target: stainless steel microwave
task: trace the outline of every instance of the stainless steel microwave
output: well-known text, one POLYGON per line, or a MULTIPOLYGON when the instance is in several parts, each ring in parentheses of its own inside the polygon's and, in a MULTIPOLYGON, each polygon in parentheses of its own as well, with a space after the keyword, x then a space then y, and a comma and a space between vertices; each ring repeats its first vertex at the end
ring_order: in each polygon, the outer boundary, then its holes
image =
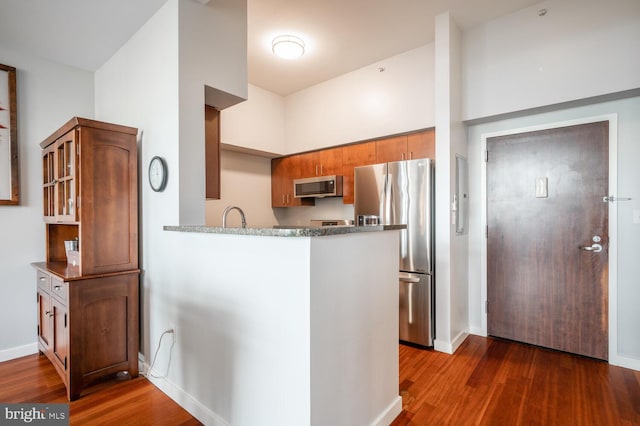
POLYGON ((331 176, 324 176, 300 179, 294 179, 294 198, 317 197, 315 198, 342 196, 343 194, 343 176, 329 175, 331 176))

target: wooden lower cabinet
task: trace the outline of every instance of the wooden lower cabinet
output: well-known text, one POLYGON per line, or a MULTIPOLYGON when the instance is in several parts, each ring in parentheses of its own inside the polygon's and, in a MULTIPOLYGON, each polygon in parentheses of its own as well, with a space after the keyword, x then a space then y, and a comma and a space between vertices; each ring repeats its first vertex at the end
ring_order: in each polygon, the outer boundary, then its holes
POLYGON ((46 263, 36 263, 38 286, 38 341, 39 351, 48 357, 58 372, 66 386, 68 399, 73 400, 79 398, 83 389, 94 381, 123 372, 134 378, 138 376, 138 270, 110 274, 106 276, 65 276, 65 269, 49 269, 46 263))

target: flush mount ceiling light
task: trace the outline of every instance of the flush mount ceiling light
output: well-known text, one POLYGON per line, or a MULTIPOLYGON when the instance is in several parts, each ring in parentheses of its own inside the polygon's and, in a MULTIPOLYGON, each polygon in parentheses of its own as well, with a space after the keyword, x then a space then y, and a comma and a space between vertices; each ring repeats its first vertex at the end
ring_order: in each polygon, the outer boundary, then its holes
POLYGON ((300 57, 304 54, 305 46, 304 41, 298 37, 291 35, 282 35, 273 39, 272 44, 272 51, 278 56, 285 59, 295 59, 300 57))

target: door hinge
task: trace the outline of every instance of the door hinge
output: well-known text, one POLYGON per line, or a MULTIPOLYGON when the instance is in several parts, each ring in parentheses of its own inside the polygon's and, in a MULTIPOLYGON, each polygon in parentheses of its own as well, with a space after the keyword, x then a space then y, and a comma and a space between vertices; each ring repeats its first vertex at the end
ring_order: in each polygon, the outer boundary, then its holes
POLYGON ((486 164, 488 161, 488 150, 485 150, 484 153, 484 160, 486 164))
POLYGON ((608 196, 604 196, 602 200, 604 203, 609 202, 611 203, 621 201, 629 201, 633 199, 629 197, 615 197, 614 195, 610 195, 608 196))
POLYGON ((67 313, 65 313, 64 318, 64 327, 67 328, 67 313))
POLYGON ((37 327, 37 336, 40 336, 40 328, 38 324, 37 327))
POLYGON ((67 358, 65 355, 64 362, 64 368, 66 371, 67 367, 67 358))

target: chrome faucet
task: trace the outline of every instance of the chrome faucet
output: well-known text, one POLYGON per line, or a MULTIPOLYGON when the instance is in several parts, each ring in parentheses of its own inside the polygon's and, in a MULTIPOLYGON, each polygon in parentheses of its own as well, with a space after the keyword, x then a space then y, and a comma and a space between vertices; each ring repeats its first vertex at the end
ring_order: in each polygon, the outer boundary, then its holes
POLYGON ((241 218, 242 228, 246 228, 246 222, 244 213, 240 207, 234 206, 227 206, 223 212, 222 223, 222 228, 226 228, 226 222, 227 216, 230 211, 235 209, 236 211, 237 209, 240 214, 241 218))

